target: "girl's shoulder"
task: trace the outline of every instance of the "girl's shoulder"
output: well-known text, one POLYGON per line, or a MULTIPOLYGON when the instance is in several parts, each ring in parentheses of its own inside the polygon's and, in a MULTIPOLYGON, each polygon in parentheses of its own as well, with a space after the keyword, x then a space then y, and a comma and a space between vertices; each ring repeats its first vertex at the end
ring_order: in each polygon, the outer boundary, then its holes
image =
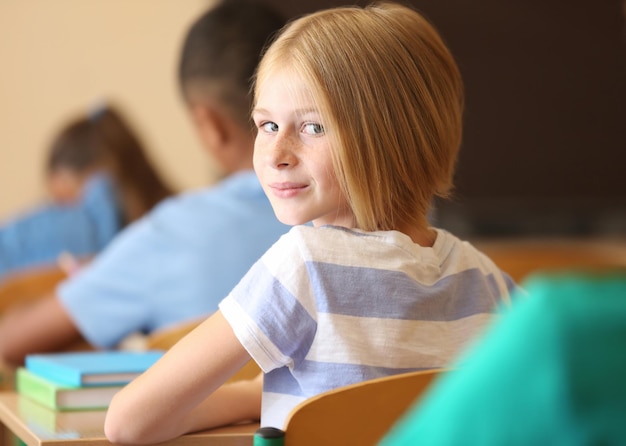
POLYGON ((264 255, 265 260, 281 261, 284 263, 286 259, 296 262, 318 261, 341 256, 346 252, 351 251, 359 237, 353 230, 332 226, 316 227, 307 224, 294 226, 286 233, 282 235, 264 255))
POLYGON ((296 257, 306 262, 322 262, 348 264, 360 264, 366 259, 381 259, 408 255, 422 258, 427 254, 425 249, 414 244, 408 236, 396 231, 386 231, 368 232, 355 229, 333 226, 314 227, 309 225, 294 226, 285 234, 279 240, 270 251, 273 255, 282 256, 283 258, 296 257))
POLYGON ((342 246, 366 243, 370 243, 377 239, 380 239, 379 233, 371 232, 366 232, 358 230, 336 226, 327 226, 315 227, 311 225, 299 225, 293 227, 282 237, 286 243, 294 243, 300 246, 314 246, 324 249, 330 246, 342 246))

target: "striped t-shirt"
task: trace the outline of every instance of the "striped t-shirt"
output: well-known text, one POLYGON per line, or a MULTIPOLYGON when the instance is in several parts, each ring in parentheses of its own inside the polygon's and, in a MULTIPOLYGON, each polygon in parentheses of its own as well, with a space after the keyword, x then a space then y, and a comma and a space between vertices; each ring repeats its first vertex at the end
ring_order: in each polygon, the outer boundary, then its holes
POLYGON ((365 380, 414 370, 447 367, 467 343, 482 330, 501 301, 508 302, 510 290, 516 285, 484 255, 469 244, 442 230, 437 229, 437 238, 432 248, 425 248, 413 243, 409 237, 397 231, 367 232, 328 226, 324 227, 296 226, 277 241, 250 270, 219 306, 242 344, 265 372, 261 425, 281 428, 289 411, 303 400, 327 390, 365 380))

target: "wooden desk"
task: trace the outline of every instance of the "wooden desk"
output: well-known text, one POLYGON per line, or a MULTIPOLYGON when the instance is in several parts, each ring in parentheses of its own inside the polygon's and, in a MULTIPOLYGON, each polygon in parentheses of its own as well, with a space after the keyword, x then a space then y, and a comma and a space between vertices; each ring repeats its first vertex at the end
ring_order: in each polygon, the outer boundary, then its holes
MULTIPOLYGON (((91 411, 57 412, 48 409, 13 392, 0 392, 0 423, 29 446, 98 446, 111 445, 104 436, 103 429, 106 411, 91 411)), ((258 423, 230 426, 193 434, 189 434, 160 444, 166 446, 251 446, 253 442, 253 433, 259 427, 258 423)))

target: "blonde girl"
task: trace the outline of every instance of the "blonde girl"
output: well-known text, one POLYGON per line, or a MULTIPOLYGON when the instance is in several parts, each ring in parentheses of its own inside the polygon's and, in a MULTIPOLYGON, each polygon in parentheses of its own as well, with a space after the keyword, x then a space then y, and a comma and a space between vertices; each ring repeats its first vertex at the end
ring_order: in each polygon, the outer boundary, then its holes
POLYGON ((279 220, 295 226, 263 255, 220 305, 220 310, 174 347, 155 366, 117 395, 108 412, 105 429, 110 441, 124 443, 156 443, 194 430, 260 417, 261 425, 281 428, 289 411, 303 400, 327 390, 368 379, 414 370, 446 367, 471 338, 481 331, 499 303, 508 301, 513 282, 484 255, 446 231, 429 226, 426 217, 433 196, 448 194, 461 137, 462 83, 454 60, 434 28, 418 13, 406 7, 390 3, 325 10, 299 19, 288 25, 264 55, 256 77, 253 117, 257 130, 254 159, 255 170, 279 220), (264 372, 261 379, 220 386, 252 357, 264 372))

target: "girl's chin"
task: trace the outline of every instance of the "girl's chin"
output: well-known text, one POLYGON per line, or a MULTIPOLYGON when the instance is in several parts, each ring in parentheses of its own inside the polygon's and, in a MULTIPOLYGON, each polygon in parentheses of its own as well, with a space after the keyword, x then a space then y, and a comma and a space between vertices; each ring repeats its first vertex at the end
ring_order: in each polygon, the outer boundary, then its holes
POLYGON ((282 223, 289 226, 295 226, 305 224, 309 222, 309 220, 304 220, 291 215, 277 215, 277 219, 282 223))

